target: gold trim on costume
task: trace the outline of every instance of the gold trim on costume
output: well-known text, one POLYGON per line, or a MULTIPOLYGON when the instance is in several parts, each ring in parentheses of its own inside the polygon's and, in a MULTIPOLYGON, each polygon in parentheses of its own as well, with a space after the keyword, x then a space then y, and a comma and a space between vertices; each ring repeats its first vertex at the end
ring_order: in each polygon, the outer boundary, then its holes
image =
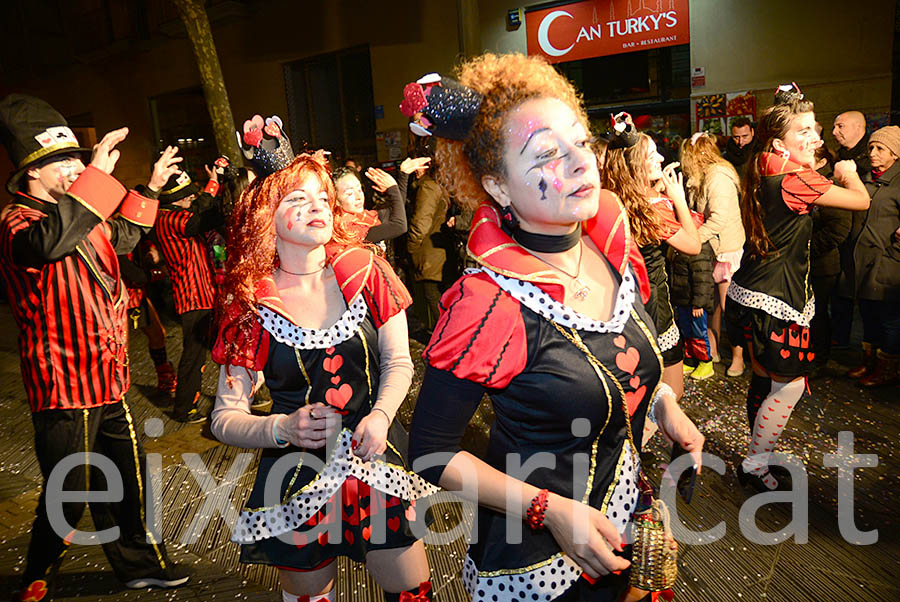
POLYGON ((74 199, 98 217, 101 221, 105 221, 104 216, 94 207, 89 203, 83 199, 75 195, 70 192, 65 193, 74 199))
POLYGON ((190 185, 192 182, 189 178, 186 181, 173 187, 173 188, 166 190, 162 190, 159 195, 170 195, 190 185))
POLYGON ((515 569, 501 569, 501 570, 478 572, 478 577, 490 578, 499 576, 523 574, 543 567, 553 563, 562 558, 565 555, 561 552, 549 558, 529 566, 515 569))
POLYGON ((362 343, 365 359, 365 370, 368 388, 368 392, 370 405, 370 408, 374 406, 374 401, 372 398, 372 380, 370 370, 370 365, 367 342, 360 326, 356 332, 362 343))
POLYGON ((147 540, 154 550, 161 568, 166 570, 166 563, 159 549, 153 533, 148 530, 146 525, 145 506, 145 497, 141 472, 138 447, 138 440, 135 432, 130 410, 124 398, 121 401, 123 407, 128 425, 129 433, 132 445, 133 456, 139 493, 140 518, 142 527, 145 532, 147 540))
MULTIPOLYGON (((359 269, 344 280, 344 282, 340 283, 339 286, 342 291, 346 285, 364 271, 367 272, 371 269, 371 262, 364 267, 359 269)), ((364 287, 364 285, 360 287, 360 292, 364 287)), ((364 283, 367 277, 363 279, 364 283)))
MULTIPOLYGON (((304 405, 309 405, 309 399, 311 392, 312 385, 309 377, 301 358, 299 349, 294 348, 294 350, 298 365, 307 383, 307 386, 304 405)), ((301 453, 300 459, 296 467, 282 500, 282 505, 286 503, 295 482, 303 465, 303 457, 301 453)))
POLYGON ((83 412, 84 450, 85 457, 84 461, 85 481, 85 491, 90 491, 90 483, 89 476, 90 472, 89 455, 90 451, 89 436, 89 410, 84 407, 83 412))

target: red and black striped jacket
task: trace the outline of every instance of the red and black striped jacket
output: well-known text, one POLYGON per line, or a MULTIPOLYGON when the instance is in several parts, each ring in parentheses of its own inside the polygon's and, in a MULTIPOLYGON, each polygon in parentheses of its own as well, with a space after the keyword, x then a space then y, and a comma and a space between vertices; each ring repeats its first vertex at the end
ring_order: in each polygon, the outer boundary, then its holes
POLYGON ((197 209, 184 209, 170 205, 160 209, 154 228, 154 234, 170 275, 176 312, 180 314, 195 310, 212 309, 215 304, 215 292, 209 254, 199 235, 220 225, 225 220, 216 207, 209 208, 213 201, 212 197, 202 192, 194 203, 197 209))
POLYGON ((128 361, 126 312, 127 294, 121 278, 116 254, 128 252, 152 225, 158 202, 127 191, 115 178, 89 165, 58 203, 46 202, 19 192, 0 217, 0 270, 5 280, 13 313, 19 329, 19 347, 23 379, 32 412, 57 409, 88 408, 121 401, 130 384, 128 361), (117 210, 117 218, 108 219, 117 210))

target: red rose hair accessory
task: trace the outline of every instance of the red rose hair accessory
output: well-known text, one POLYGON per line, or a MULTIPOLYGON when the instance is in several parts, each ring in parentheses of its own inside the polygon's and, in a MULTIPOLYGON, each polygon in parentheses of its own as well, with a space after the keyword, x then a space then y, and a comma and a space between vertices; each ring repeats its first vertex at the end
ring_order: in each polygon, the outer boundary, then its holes
POLYGON ((264 119, 258 114, 243 122, 243 132, 237 132, 238 142, 246 159, 251 162, 258 176, 262 178, 289 165, 294 160, 294 154, 289 140, 283 131, 283 123, 279 116, 274 116, 264 119))
POLYGON ((400 106, 401 112, 409 118, 421 114, 416 121, 410 123, 410 130, 418 136, 434 136, 461 141, 467 137, 473 126, 481 106, 482 95, 450 78, 443 77, 436 73, 427 75, 412 83, 406 85, 404 89, 404 99, 400 106))

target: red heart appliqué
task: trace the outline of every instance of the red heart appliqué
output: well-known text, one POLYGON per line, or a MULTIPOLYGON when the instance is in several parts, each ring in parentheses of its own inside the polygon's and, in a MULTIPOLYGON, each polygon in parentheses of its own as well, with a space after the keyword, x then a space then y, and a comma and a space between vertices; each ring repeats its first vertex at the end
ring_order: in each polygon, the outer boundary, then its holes
POLYGON ((626 345, 626 339, 623 335, 619 335, 613 339, 614 344, 621 349, 624 349, 626 345))
POLYGON ((335 346, 334 348, 333 346, 326 349, 326 354, 330 356, 331 355, 335 352, 335 346))
POLYGON ((354 536, 352 531, 348 529, 347 531, 346 529, 344 536, 346 540, 349 545, 353 545, 354 540, 354 536))
POLYGON ((371 540, 370 539, 371 533, 371 527, 367 526, 362 529, 362 537, 367 541, 371 540))
POLYGON ((338 388, 333 388, 326 391, 325 395, 326 403, 339 409, 343 410, 346 405, 353 395, 352 387, 347 383, 345 383, 338 388))
POLYGON ((780 349, 780 354, 783 359, 787 359, 790 355, 790 351, 787 349, 780 349))
POLYGON ((334 374, 338 371, 343 364, 343 360, 342 356, 338 355, 337 356, 325 358, 323 361, 323 368, 328 372, 334 374))
POLYGON ((640 384, 641 380, 639 376, 635 375, 629 380, 629 384, 632 388, 633 389, 637 389, 640 384))
POLYGON ((646 392, 646 386, 643 385, 634 391, 630 392, 626 392, 625 397, 627 405, 629 410, 629 414, 632 416, 643 399, 646 392))
POLYGON ((400 526, 400 518, 395 516, 388 519, 387 521, 387 525, 389 529, 394 532, 397 532, 400 526))
POLYGON ((621 370, 630 374, 634 374, 635 371, 640 359, 640 355, 637 349, 633 347, 624 352, 619 352, 616 356, 616 364, 621 370))
POLYGON ((332 384, 336 385, 340 382, 341 378, 338 374, 330 379, 332 384))

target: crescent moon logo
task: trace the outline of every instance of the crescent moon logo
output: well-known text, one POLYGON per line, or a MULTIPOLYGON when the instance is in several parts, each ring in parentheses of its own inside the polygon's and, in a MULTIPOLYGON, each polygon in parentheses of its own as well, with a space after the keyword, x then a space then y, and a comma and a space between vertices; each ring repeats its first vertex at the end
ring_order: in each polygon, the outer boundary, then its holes
POLYGON ((561 10, 557 10, 546 15, 542 21, 538 29, 538 43, 542 50, 548 55, 555 57, 563 56, 567 53, 574 47, 574 43, 567 48, 563 49, 558 49, 551 44, 548 37, 549 27, 558 17, 565 16, 573 20, 574 17, 566 11, 561 10))

